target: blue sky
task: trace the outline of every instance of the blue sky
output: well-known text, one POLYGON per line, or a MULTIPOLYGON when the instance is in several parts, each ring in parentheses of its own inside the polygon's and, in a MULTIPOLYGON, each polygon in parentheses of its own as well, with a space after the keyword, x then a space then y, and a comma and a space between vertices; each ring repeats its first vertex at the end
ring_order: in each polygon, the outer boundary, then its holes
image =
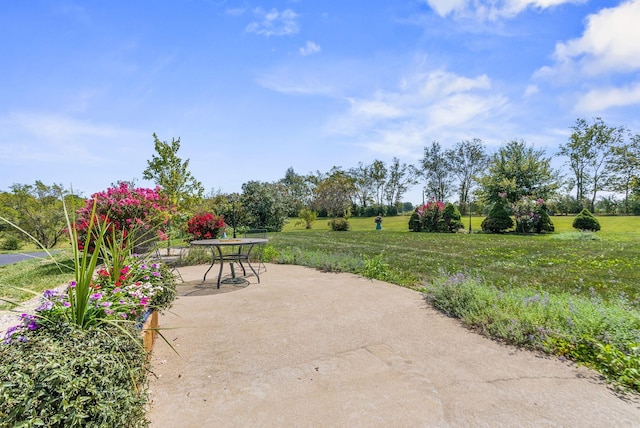
MULTIPOLYGON (((394 156, 406 163, 417 164, 426 145, 436 140, 446 149, 464 139, 481 138, 491 150, 512 139, 522 139, 552 155, 566 142, 576 118, 602 117, 606 123, 640 132, 640 0, 618 1, 548 0, 467 0, 229 1, 185 0, 86 1, 5 0, 0 10, 0 191, 14 184, 58 183, 89 196, 119 180, 136 180, 140 186, 152 186, 140 178, 154 151, 152 133, 165 141, 181 137, 180 157, 190 160, 190 171, 210 191, 236 192, 249 180, 276 181, 292 166, 298 174, 329 171, 333 165, 349 168, 378 159, 389 163, 394 156)), ((406 198, 417 204, 421 190, 418 185, 406 198)), ((553 160, 559 168, 563 159, 553 160)))

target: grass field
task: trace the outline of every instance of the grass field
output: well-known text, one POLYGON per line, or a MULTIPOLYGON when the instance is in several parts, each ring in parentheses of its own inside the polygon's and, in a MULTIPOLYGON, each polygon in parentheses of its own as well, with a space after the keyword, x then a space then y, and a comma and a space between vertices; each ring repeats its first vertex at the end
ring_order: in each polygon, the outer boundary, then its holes
MULTIPOLYGON (((480 277, 499 288, 518 287, 530 287, 543 291, 563 291, 584 295, 596 293, 606 298, 617 297, 623 291, 633 300, 640 298, 640 217, 599 217, 603 231, 593 234, 576 232, 571 226, 574 217, 551 217, 557 229, 555 233, 541 236, 508 234, 498 235, 477 233, 469 234, 437 234, 408 232, 408 216, 384 218, 383 231, 376 231, 373 218, 351 218, 352 231, 344 232, 331 232, 325 219, 316 221, 311 230, 306 230, 294 220, 288 222, 282 233, 271 235, 271 245, 277 250, 286 253, 294 247, 302 252, 331 253, 348 258, 372 258, 381 254, 390 268, 402 273, 407 285, 417 285, 445 274, 463 273, 480 277)), ((482 217, 472 217, 472 230, 479 231, 482 217)))

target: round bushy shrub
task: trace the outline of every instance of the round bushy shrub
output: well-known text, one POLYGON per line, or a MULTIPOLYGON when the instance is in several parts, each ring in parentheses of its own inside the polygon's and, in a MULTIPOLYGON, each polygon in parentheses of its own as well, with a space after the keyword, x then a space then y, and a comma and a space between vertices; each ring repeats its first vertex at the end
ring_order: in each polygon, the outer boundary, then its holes
POLYGON ((513 227, 514 223, 503 201, 499 201, 494 203, 488 213, 488 216, 482 221, 481 227, 483 231, 494 233, 502 233, 513 227))
POLYGON ((115 327, 92 328, 84 330, 68 324, 60 324, 50 328, 44 327, 28 333, 26 342, 13 341, 9 344, 0 344, 0 427, 29 426, 68 427, 90 426, 111 427, 140 427, 148 425, 145 415, 146 396, 145 377, 146 353, 137 339, 137 331, 128 325, 123 327, 131 336, 115 327))
POLYGON ((600 224, 598 220, 592 215, 590 211, 585 208, 575 217, 572 226, 577 229, 581 230, 594 231, 600 231, 600 224))
POLYGON ((542 233, 549 233, 554 232, 555 228, 551 219, 548 213, 546 205, 542 204, 537 208, 535 212, 539 216, 537 220, 534 225, 534 231, 539 234, 542 233))
POLYGON ((419 215, 416 211, 414 211, 411 216, 409 222, 409 230, 415 232, 420 232, 422 229, 422 224, 421 219, 419 215))
POLYGON ((350 229, 350 225, 348 221, 344 218, 335 218, 329 221, 329 225, 333 231, 347 231, 350 229))
POLYGON ((2 250, 13 251, 20 249, 20 241, 17 237, 10 235, 9 234, 2 242, 2 247, 1 245, 2 250))
POLYGON ((447 203, 443 211, 443 217, 446 228, 445 232, 446 231, 451 232, 456 232, 459 230, 465 228, 461 220, 461 215, 457 207, 451 203, 447 203))

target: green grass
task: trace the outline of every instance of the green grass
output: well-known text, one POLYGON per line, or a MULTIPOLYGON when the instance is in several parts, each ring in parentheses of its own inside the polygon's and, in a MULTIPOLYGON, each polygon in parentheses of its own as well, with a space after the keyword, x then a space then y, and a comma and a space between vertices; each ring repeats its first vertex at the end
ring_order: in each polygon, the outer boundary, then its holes
MULTIPOLYGON (((46 289, 52 288, 65 283, 72 279, 74 275, 73 270, 73 260, 70 250, 53 254, 53 258, 58 262, 59 266, 50 258, 35 259, 23 261, 8 265, 0 266, 0 298, 18 302, 26 300, 46 289), (31 292, 25 291, 20 289, 32 290, 31 292)), ((3 304, 0 301, 0 309, 7 309, 11 307, 7 304, 3 304)))
MULTIPOLYGON (((571 217, 553 217, 561 232, 538 236, 533 235, 447 234, 412 233, 407 230, 408 217, 388 217, 383 224, 383 231, 375 231, 373 219, 351 218, 352 230, 347 232, 330 232, 325 221, 317 221, 312 230, 294 227, 290 221, 282 233, 272 234, 270 244, 277 250, 286 253, 294 248, 303 253, 323 253, 334 254, 344 258, 372 258, 382 254, 389 268, 403 274, 405 285, 418 285, 444 275, 460 272, 481 277, 499 288, 526 286, 544 292, 568 292, 587 296, 594 292, 605 298, 617 297, 622 291, 633 299, 640 299, 640 244, 640 217, 602 217, 604 230, 593 235, 576 232, 571 227, 571 217)), ((479 224, 482 218, 473 218, 479 224)))

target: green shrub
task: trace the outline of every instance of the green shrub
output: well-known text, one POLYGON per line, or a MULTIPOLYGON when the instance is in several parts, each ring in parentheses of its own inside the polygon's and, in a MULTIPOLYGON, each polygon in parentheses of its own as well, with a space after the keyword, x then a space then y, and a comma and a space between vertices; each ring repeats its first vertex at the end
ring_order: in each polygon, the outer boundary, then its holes
MULTIPOLYGON (((69 324, 59 324, 49 329, 44 327, 27 333, 27 342, 14 341, 10 344, 0 344, 0 427, 29 426, 66 427, 92 426, 107 427, 139 427, 148 425, 145 415, 146 396, 145 379, 146 353, 138 342, 117 328, 103 325, 98 328, 81 329, 69 324)), ((138 334, 134 329, 125 325, 131 335, 138 334)))
POLYGON ((575 217, 572 226, 576 229, 590 231, 600 231, 600 224, 598 220, 585 208, 575 217))
POLYGON ((409 230, 415 232, 421 232, 422 230, 422 224, 421 219, 417 212, 415 211, 414 211, 411 216, 409 222, 409 230))
POLYGON ((14 251, 20 249, 21 244, 19 239, 13 235, 9 235, 3 240, 1 249, 4 250, 10 251, 14 251))
POLYGON ((501 200, 492 205, 491 209, 489 210, 488 215, 481 224, 481 227, 483 231, 494 233, 502 233, 514 226, 514 222, 509 213, 504 202, 501 200))
POLYGON ((539 234, 541 233, 554 232, 555 228, 551 219, 548 213, 548 210, 545 204, 541 204, 536 208, 535 213, 539 216, 534 225, 534 231, 539 234))
POLYGON ((335 218, 331 220, 328 222, 329 225, 333 231, 347 231, 350 229, 350 225, 347 219, 343 218, 335 218))
POLYGON ((464 323, 489 336, 501 339, 513 344, 543 351, 568 358, 595 368, 608 378, 640 392, 640 318, 637 310, 632 308, 629 301, 622 297, 616 300, 606 301, 596 297, 587 298, 563 294, 541 294, 535 290, 517 289, 502 291, 475 278, 459 273, 452 276, 440 277, 424 287, 425 298, 437 308, 450 316, 461 318, 464 323))
POLYGON ((459 230, 465 228, 461 220, 461 215, 457 207, 451 203, 447 203, 443 211, 443 219, 447 229, 443 231, 453 232, 457 232, 459 230))

